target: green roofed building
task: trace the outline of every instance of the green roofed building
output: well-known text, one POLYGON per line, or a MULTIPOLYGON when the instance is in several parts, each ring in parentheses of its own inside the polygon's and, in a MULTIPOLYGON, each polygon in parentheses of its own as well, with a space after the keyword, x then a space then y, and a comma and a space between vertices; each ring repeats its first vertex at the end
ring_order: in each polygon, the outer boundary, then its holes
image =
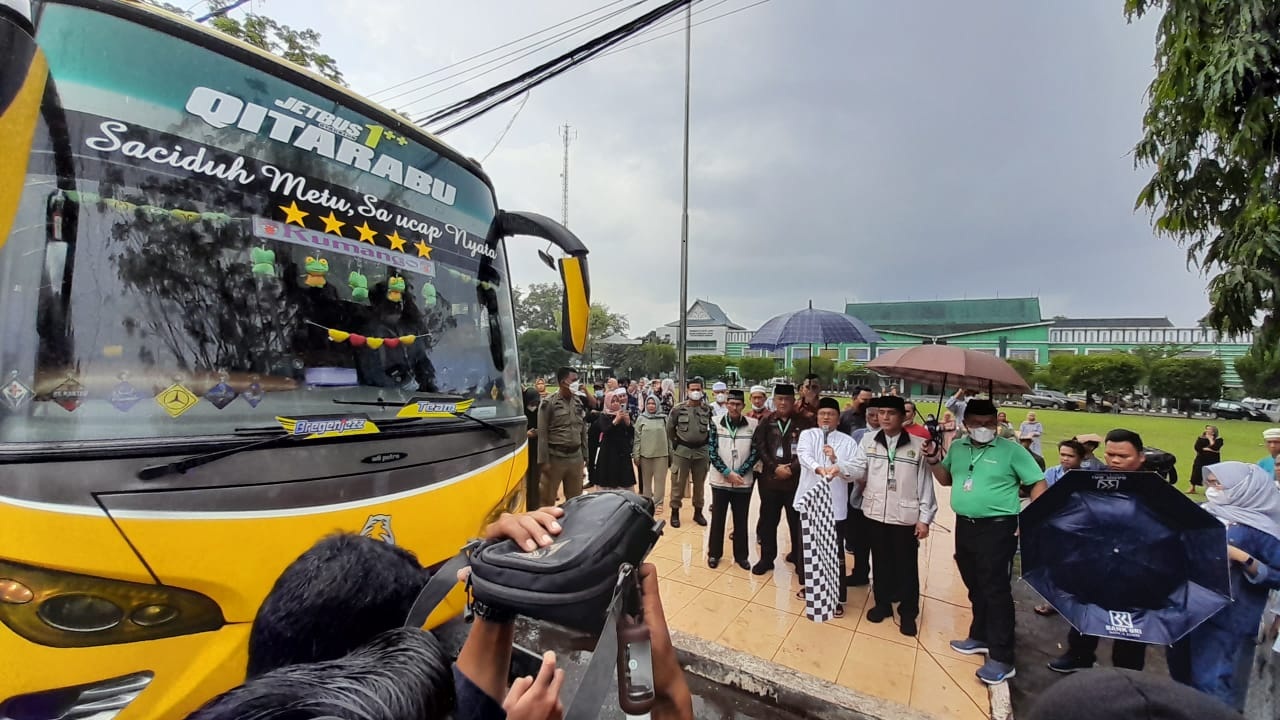
MULTIPOLYGON (((1054 355, 1126 352, 1143 345, 1178 345, 1187 347, 1184 356, 1221 358, 1225 367, 1224 379, 1228 388, 1241 386, 1232 361, 1246 352, 1254 339, 1250 336, 1226 339, 1207 327, 1178 327, 1166 318, 1043 318, 1038 297, 861 303, 847 303, 845 312, 866 322, 883 336, 883 343, 811 348, 812 352, 841 360, 864 362, 889 350, 927 343, 947 344, 987 352, 1009 359, 1022 359, 1045 365, 1054 355)), ((729 357, 772 355, 782 367, 789 367, 794 360, 807 358, 811 350, 803 345, 772 353, 747 349, 751 331, 730 332, 726 338, 729 357)))

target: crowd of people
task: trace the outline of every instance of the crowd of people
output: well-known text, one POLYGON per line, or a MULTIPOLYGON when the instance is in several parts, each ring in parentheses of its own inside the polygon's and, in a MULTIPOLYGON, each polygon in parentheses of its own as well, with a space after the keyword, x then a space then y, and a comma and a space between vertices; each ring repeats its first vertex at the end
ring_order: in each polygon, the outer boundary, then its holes
MULTIPOLYGON (((859 386, 844 409, 836 399, 822 396, 820 378, 811 374, 800 384, 732 390, 717 381, 706 399, 702 378, 690 379, 679 402, 669 384, 609 380, 597 399, 575 385, 576 374, 566 367, 557 375, 560 391, 542 404, 535 430, 544 467, 541 501, 551 502, 562 488, 566 496, 581 490, 553 470, 565 436, 581 437, 572 449, 578 479, 586 468, 589 485, 635 488, 662 506, 669 469, 668 521, 679 528, 688 487, 696 524, 707 525, 704 485, 711 487, 707 566, 715 568, 724 560, 726 532, 734 564, 761 576, 773 570, 779 554, 778 531, 785 514, 791 545, 784 558, 804 576, 818 560, 802 554, 800 497, 817 483, 829 485, 841 577, 835 616, 843 615, 846 587, 870 585, 874 601, 865 616, 872 623, 896 617, 903 635, 916 635, 919 610, 918 549, 938 513, 935 486, 951 487, 956 565, 968 592, 973 616, 967 637, 950 643, 955 652, 987 656, 976 676, 991 685, 1015 676, 1013 562, 1019 547, 1019 512, 1072 470, 1138 471, 1147 463, 1141 436, 1120 428, 1104 435, 1082 434, 1056 441, 1057 464, 1046 464, 1043 448, 1046 430, 1033 411, 1016 428, 991 400, 965 388, 947 399, 943 418, 920 417, 909 399, 859 386), (566 417, 557 398, 578 397, 576 415, 566 417), (748 510, 753 492, 759 499, 758 522, 748 528, 748 510), (749 539, 761 546, 757 562, 750 563, 749 539)), ((1275 457, 1280 454, 1280 427, 1264 434, 1272 454, 1257 466, 1221 461, 1222 438, 1210 425, 1196 442, 1195 484, 1207 486, 1205 509, 1227 525, 1234 603, 1169 650, 1171 676, 1239 709, 1243 704, 1244 657, 1250 653, 1268 590, 1280 588, 1280 489, 1275 482, 1275 457)), ((1071 673, 1095 666, 1098 638, 1070 630, 1064 653, 1049 664, 1056 672, 1071 673)), ((1143 669, 1145 644, 1116 641, 1111 661, 1118 668, 1143 669)), ((1047 603, 1035 609, 1044 616, 1057 613, 1047 603)))

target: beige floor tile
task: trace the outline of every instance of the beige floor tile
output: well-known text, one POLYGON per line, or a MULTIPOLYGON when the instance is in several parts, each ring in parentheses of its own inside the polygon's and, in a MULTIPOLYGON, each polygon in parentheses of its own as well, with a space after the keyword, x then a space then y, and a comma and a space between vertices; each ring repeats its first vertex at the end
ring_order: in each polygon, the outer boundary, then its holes
POLYGON ((713 641, 718 638, 728 625, 747 605, 746 601, 733 598, 710 591, 703 590, 674 617, 669 622, 670 627, 696 635, 701 638, 713 641))
POLYGON ((748 603, 742 612, 730 622, 717 641, 732 648, 766 659, 772 658, 797 620, 795 615, 753 603, 748 603))
POLYGON ((949 644, 950 640, 963 639, 967 637, 972 616, 967 607, 963 608, 940 602, 926 597, 923 601, 919 637, 920 645, 931 654, 947 657, 975 665, 981 665, 985 659, 980 655, 963 655, 950 649, 949 644))
POLYGON ((660 577, 659 582, 659 592, 665 617, 669 620, 690 603, 696 596, 702 592, 700 588, 673 580, 660 577))
POLYGON ((699 567, 688 563, 678 564, 668 575, 673 580, 703 588, 708 587, 719 575, 717 571, 708 569, 704 566, 699 567))
POLYGON ((804 672, 832 682, 837 678, 853 635, 851 631, 824 623, 820 624, 798 619, 773 657, 773 661, 798 671, 804 672))
POLYGON ((942 574, 934 571, 925 578, 922 590, 924 596, 963 607, 968 605, 968 591, 960 577, 942 574))
POLYGON ((713 582, 708 585, 708 589, 726 595, 746 601, 752 600, 765 586, 766 581, 761 578, 746 573, 745 576, 724 572, 719 575, 713 582))
POLYGON ((848 650, 836 682, 852 689, 904 704, 909 702, 915 667, 916 649, 862 633, 855 633, 848 650))
POLYGON ((651 553, 646 562, 655 566, 659 578, 663 578, 673 573, 680 563, 672 559, 656 555, 651 553))
MULTIPOLYGON (((887 618, 878 623, 873 623, 866 619, 866 610, 858 615, 857 632, 898 644, 914 648, 918 645, 916 637, 903 635, 900 631, 898 618, 896 614, 891 618, 887 618)), ((869 599, 866 605, 867 610, 874 605, 874 599, 869 599)))
POLYGON ((986 685, 975 677, 975 665, 960 659, 938 655, 932 657, 943 669, 957 686, 961 688, 979 708, 990 707, 990 696, 986 685))
POLYGON ((752 602, 758 604, 794 615, 802 614, 804 610, 804 601, 795 597, 795 593, 798 587, 779 586, 772 583, 766 583, 752 599, 752 602))
POLYGON ((928 653, 921 652, 916 655, 915 670, 910 697, 910 706, 939 718, 962 720, 984 720, 989 714, 980 708, 969 696, 928 653))

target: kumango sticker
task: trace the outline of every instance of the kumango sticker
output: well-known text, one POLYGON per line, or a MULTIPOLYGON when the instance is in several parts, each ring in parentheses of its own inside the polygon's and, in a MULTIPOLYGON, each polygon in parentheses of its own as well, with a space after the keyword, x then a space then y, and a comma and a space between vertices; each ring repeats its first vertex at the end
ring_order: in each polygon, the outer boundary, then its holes
POLYGON ((11 372, 9 381, 0 390, 0 397, 11 411, 18 411, 34 394, 31 388, 18 379, 18 372, 11 372))
POLYGON ((258 382, 253 382, 245 392, 241 395, 244 399, 251 407, 256 408, 260 402, 264 399, 265 394, 261 386, 258 382))
POLYGON ((199 397, 180 383, 176 383, 164 389, 154 400, 172 417, 176 418, 187 412, 199 402, 199 397))
POLYGON ((50 392, 50 399, 68 412, 72 412, 79 408, 87 397, 88 393, 84 387, 74 379, 68 379, 50 392))
POLYGON ((204 397, 219 410, 223 409, 233 402, 239 395, 233 388, 224 381, 219 383, 211 388, 206 392, 204 397))
POLYGON ((365 416, 339 416, 337 417, 320 417, 298 418, 277 417, 276 419, 287 433, 293 436, 308 439, 315 439, 356 435, 375 434, 380 432, 376 425, 365 416))
POLYGON ((127 412, 139 402, 142 400, 142 396, 133 385, 126 381, 121 381, 112 391, 109 401, 113 407, 122 412, 127 412))
POLYGON ((397 417, 406 418, 454 418, 457 414, 466 413, 474 403, 474 398, 458 401, 421 401, 407 405, 397 413, 397 417))

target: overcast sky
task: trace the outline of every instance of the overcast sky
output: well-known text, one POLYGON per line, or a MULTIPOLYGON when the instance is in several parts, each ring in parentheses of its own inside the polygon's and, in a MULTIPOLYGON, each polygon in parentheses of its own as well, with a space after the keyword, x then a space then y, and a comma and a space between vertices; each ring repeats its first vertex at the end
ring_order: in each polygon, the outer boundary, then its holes
MULTIPOLYGON (((1155 21, 1126 24, 1120 0, 1032 3, 1021 0, 878 2, 867 0, 774 0, 694 28, 690 212, 690 299, 709 298, 748 329, 812 299, 816 307, 842 310, 845 300, 879 301, 1039 295, 1045 316, 1167 316, 1178 324, 1192 324, 1207 310, 1203 277, 1186 269, 1181 248, 1153 235, 1147 215, 1132 208, 1147 171, 1134 169, 1130 149, 1140 137, 1145 88, 1151 80, 1155 21)), ((678 33, 579 67, 535 90, 503 140, 485 162, 504 207, 560 216, 562 145, 556 127, 568 121, 578 135, 571 145, 569 226, 591 247, 593 298, 628 316, 637 335, 678 317, 684 35, 678 33)), ((601 6, 607 0, 473 0, 461 4, 415 0, 257 0, 257 7, 288 24, 315 27, 354 89, 381 99, 379 91, 601 6)), ((437 83, 386 103, 413 112, 432 109, 497 83, 660 3, 647 0, 640 7, 460 87, 411 103, 468 76, 437 83)), ((518 105, 513 103, 445 136, 448 142, 476 159, 489 152, 518 105)), ((515 283, 555 281, 556 277, 534 257, 539 241, 515 239, 508 246, 515 283)), ((702 0, 695 23, 747 5, 755 0, 702 0)), ((412 90, 442 77, 439 73, 401 88, 412 90)))

